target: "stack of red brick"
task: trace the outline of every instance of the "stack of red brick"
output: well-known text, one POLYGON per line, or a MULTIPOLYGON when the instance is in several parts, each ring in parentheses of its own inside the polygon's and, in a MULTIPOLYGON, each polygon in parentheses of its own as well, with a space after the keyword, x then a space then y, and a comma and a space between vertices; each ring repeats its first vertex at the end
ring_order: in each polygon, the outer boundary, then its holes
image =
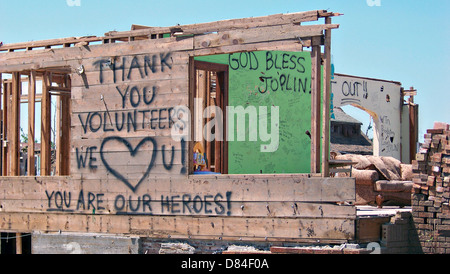
POLYGON ((425 140, 420 149, 413 164, 413 173, 414 171, 412 203, 413 218, 423 253, 443 253, 450 254, 450 206, 449 208, 450 197, 450 132, 448 124, 436 123, 433 129, 429 129, 425 135, 425 140))

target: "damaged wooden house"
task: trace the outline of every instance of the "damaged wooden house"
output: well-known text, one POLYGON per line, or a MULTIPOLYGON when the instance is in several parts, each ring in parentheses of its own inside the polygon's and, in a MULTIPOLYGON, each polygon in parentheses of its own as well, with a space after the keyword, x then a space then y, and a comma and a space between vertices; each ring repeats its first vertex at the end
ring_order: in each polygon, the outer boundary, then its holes
POLYGON ((68 253, 78 251, 88 253, 151 253, 154 247, 163 242, 187 242, 204 252, 221 250, 234 243, 276 244, 317 243, 345 243, 357 241, 356 233, 355 182, 354 178, 330 178, 330 170, 335 164, 329 157, 330 56, 332 31, 340 27, 331 20, 337 13, 320 10, 170 27, 134 26, 131 31, 109 32, 102 37, 81 37, 9 44, 0 47, 1 121, 0 231, 2 236, 2 250, 11 249, 18 253, 68 253))

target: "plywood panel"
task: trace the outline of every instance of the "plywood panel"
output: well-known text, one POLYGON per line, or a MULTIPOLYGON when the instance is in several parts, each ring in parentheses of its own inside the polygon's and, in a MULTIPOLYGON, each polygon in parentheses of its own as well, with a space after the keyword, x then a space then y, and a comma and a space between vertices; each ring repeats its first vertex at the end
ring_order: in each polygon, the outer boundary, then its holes
POLYGON ((256 51, 231 54, 196 57, 196 60, 229 65, 230 70, 229 75, 229 90, 228 99, 230 108, 228 112, 228 166, 229 172, 237 174, 258 173, 309 173, 311 169, 309 161, 311 153, 310 139, 305 132, 311 130, 311 58, 309 52, 265 51, 256 51), (263 142, 263 134, 267 134, 266 138, 263 142))

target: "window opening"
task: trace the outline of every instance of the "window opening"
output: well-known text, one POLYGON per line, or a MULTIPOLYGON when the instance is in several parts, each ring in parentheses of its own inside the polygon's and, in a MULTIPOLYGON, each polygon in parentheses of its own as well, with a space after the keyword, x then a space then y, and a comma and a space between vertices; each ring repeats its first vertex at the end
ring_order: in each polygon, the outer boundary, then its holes
POLYGON ((14 72, 7 74, 1 74, 1 120, 1 176, 65 176, 70 174, 70 117, 71 109, 70 94, 71 90, 70 69, 61 68, 26 72, 14 72))

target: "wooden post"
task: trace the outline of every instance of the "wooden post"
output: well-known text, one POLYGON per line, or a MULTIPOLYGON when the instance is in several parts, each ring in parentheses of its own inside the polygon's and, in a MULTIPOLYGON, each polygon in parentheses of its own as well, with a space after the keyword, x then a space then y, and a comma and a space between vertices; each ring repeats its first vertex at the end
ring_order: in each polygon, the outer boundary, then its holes
POLYGON ((414 102, 414 94, 416 91, 412 86, 410 89, 411 94, 408 100, 409 120, 409 128, 410 148, 409 146, 410 154, 410 162, 411 162, 416 159, 417 146, 418 138, 418 107, 414 102))
MULTIPOLYGON (((1 126, 0 131, 1 129, 2 138, 0 146, 0 175, 4 175, 2 174, 3 168, 3 147, 3 141, 4 137, 3 132, 3 126, 2 126, 1 126)), ((1 107, 2 97, 1 95, 3 91, 3 86, 2 75, 0 72, 0 105, 1 107)), ((4 121, 3 118, 3 111, 1 111, 0 114, 1 119, 0 117, 1 124, 2 125, 4 121)), ((1 243, 0 246, 1 248, 1 243)))
MULTIPOLYGON (((63 157, 63 152, 65 148, 63 146, 63 136, 64 134, 63 129, 62 112, 63 114, 62 105, 62 99, 67 96, 63 93, 56 96, 55 123, 55 129, 54 127, 55 135, 55 157, 56 155, 55 164, 55 176, 61 176, 64 172, 63 167, 63 163, 65 159, 63 157)), ((65 79, 64 77, 58 80, 58 86, 61 88, 65 88, 65 79)))
MULTIPOLYGON (((220 129, 220 127, 215 127, 215 138, 216 138, 214 142, 215 148, 214 152, 215 156, 215 172, 220 173, 224 173, 223 166, 223 164, 226 158, 223 154, 223 141, 219 141, 216 139, 223 140, 224 140, 223 130, 220 129)), ((223 95, 221 90, 223 81, 219 78, 220 73, 216 73, 216 106, 222 109, 224 109, 223 104, 223 95)), ((215 112, 215 117, 219 117, 217 112, 216 114, 215 112)), ((223 122, 225 121, 222 116, 223 122)))
POLYGON ((36 87, 36 71, 31 71, 29 78, 28 101, 28 157, 27 161, 28 165, 27 168, 28 172, 28 176, 36 176, 35 161, 34 153, 35 151, 35 109, 36 87))
POLYGON ((50 75, 46 71, 43 76, 42 98, 41 101, 41 168, 41 176, 49 176, 51 169, 51 106, 49 88, 51 85, 50 75))
POLYGON ((61 145, 62 145, 62 138, 61 131, 62 127, 61 116, 61 106, 62 96, 56 96, 55 125, 55 147, 56 151, 55 168, 55 175, 60 177, 61 173, 61 167, 62 159, 61 154, 63 149, 61 145))
MULTIPOLYGON (((62 146, 61 155, 62 160, 61 165, 61 176, 66 176, 70 174, 70 149, 71 127, 71 99, 70 95, 63 95, 61 101, 61 122, 62 120, 61 130, 62 134, 61 139, 61 148, 62 146)), ((67 74, 65 77, 65 88, 71 88, 71 80, 67 74)))
POLYGON ((16 233, 16 254, 20 255, 21 254, 23 253, 22 248, 22 234, 20 233, 16 233))
POLYGON ((10 90, 8 87, 9 85, 5 82, 6 83, 2 83, 3 89, 3 110, 2 114, 3 118, 3 126, 2 131, 3 135, 2 146, 2 175, 5 176, 9 175, 8 170, 9 170, 8 151, 9 147, 7 142, 8 138, 8 134, 9 126, 8 128, 9 118, 8 114, 9 110, 9 98, 10 90))
MULTIPOLYGON (((323 105, 323 109, 322 138, 322 173, 323 177, 329 177, 329 164, 330 136, 329 138, 330 130, 330 111, 331 77, 331 30, 329 28, 325 31, 324 62, 324 74, 323 105)), ((325 24, 331 24, 331 17, 325 17, 325 24)))
POLYGON ((320 173, 320 138, 321 129, 320 131, 321 118, 320 110, 321 92, 321 37, 313 37, 312 42, 312 51, 311 55, 312 59, 312 73, 311 96, 311 162, 311 173, 320 173))
MULTIPOLYGON (((190 55, 189 60, 189 105, 190 113, 194 113, 195 109, 194 108, 194 99, 196 92, 196 78, 197 80, 196 74, 194 57, 190 55)), ((188 163, 186 163, 187 175, 193 173, 194 169, 193 160, 194 134, 193 119, 189 117, 189 122, 188 126, 190 130, 189 131, 190 139, 187 146, 187 155, 188 163)))
MULTIPOLYGON (((201 110, 201 117, 203 117, 203 112, 206 108, 206 107, 210 106, 212 101, 211 96, 211 79, 212 79, 210 71, 205 71, 206 85, 205 83, 206 93, 205 98, 203 106, 201 110)), ((212 145, 215 145, 208 141, 207 140, 212 140, 211 139, 211 132, 209 131, 205 133, 207 134, 207 139, 203 141, 206 146, 205 145, 206 158, 208 161, 209 168, 211 166, 212 158, 212 145)), ((216 163, 218 163, 216 157, 214 161, 215 165, 215 173, 218 168, 216 163)), ((210 122, 211 118, 207 118, 204 122, 205 125, 210 122)), ((202 130, 201 129, 203 135, 203 133, 204 126, 200 125, 202 130)), ((217 155, 217 146, 215 149, 215 155, 217 155)), ((210 115, 209 111, 208 113, 208 117, 210 115)))
POLYGON ((20 73, 15 71, 12 75, 12 89, 11 120, 11 138, 10 142, 11 148, 11 171, 10 176, 20 176, 20 102, 21 84, 20 73))

